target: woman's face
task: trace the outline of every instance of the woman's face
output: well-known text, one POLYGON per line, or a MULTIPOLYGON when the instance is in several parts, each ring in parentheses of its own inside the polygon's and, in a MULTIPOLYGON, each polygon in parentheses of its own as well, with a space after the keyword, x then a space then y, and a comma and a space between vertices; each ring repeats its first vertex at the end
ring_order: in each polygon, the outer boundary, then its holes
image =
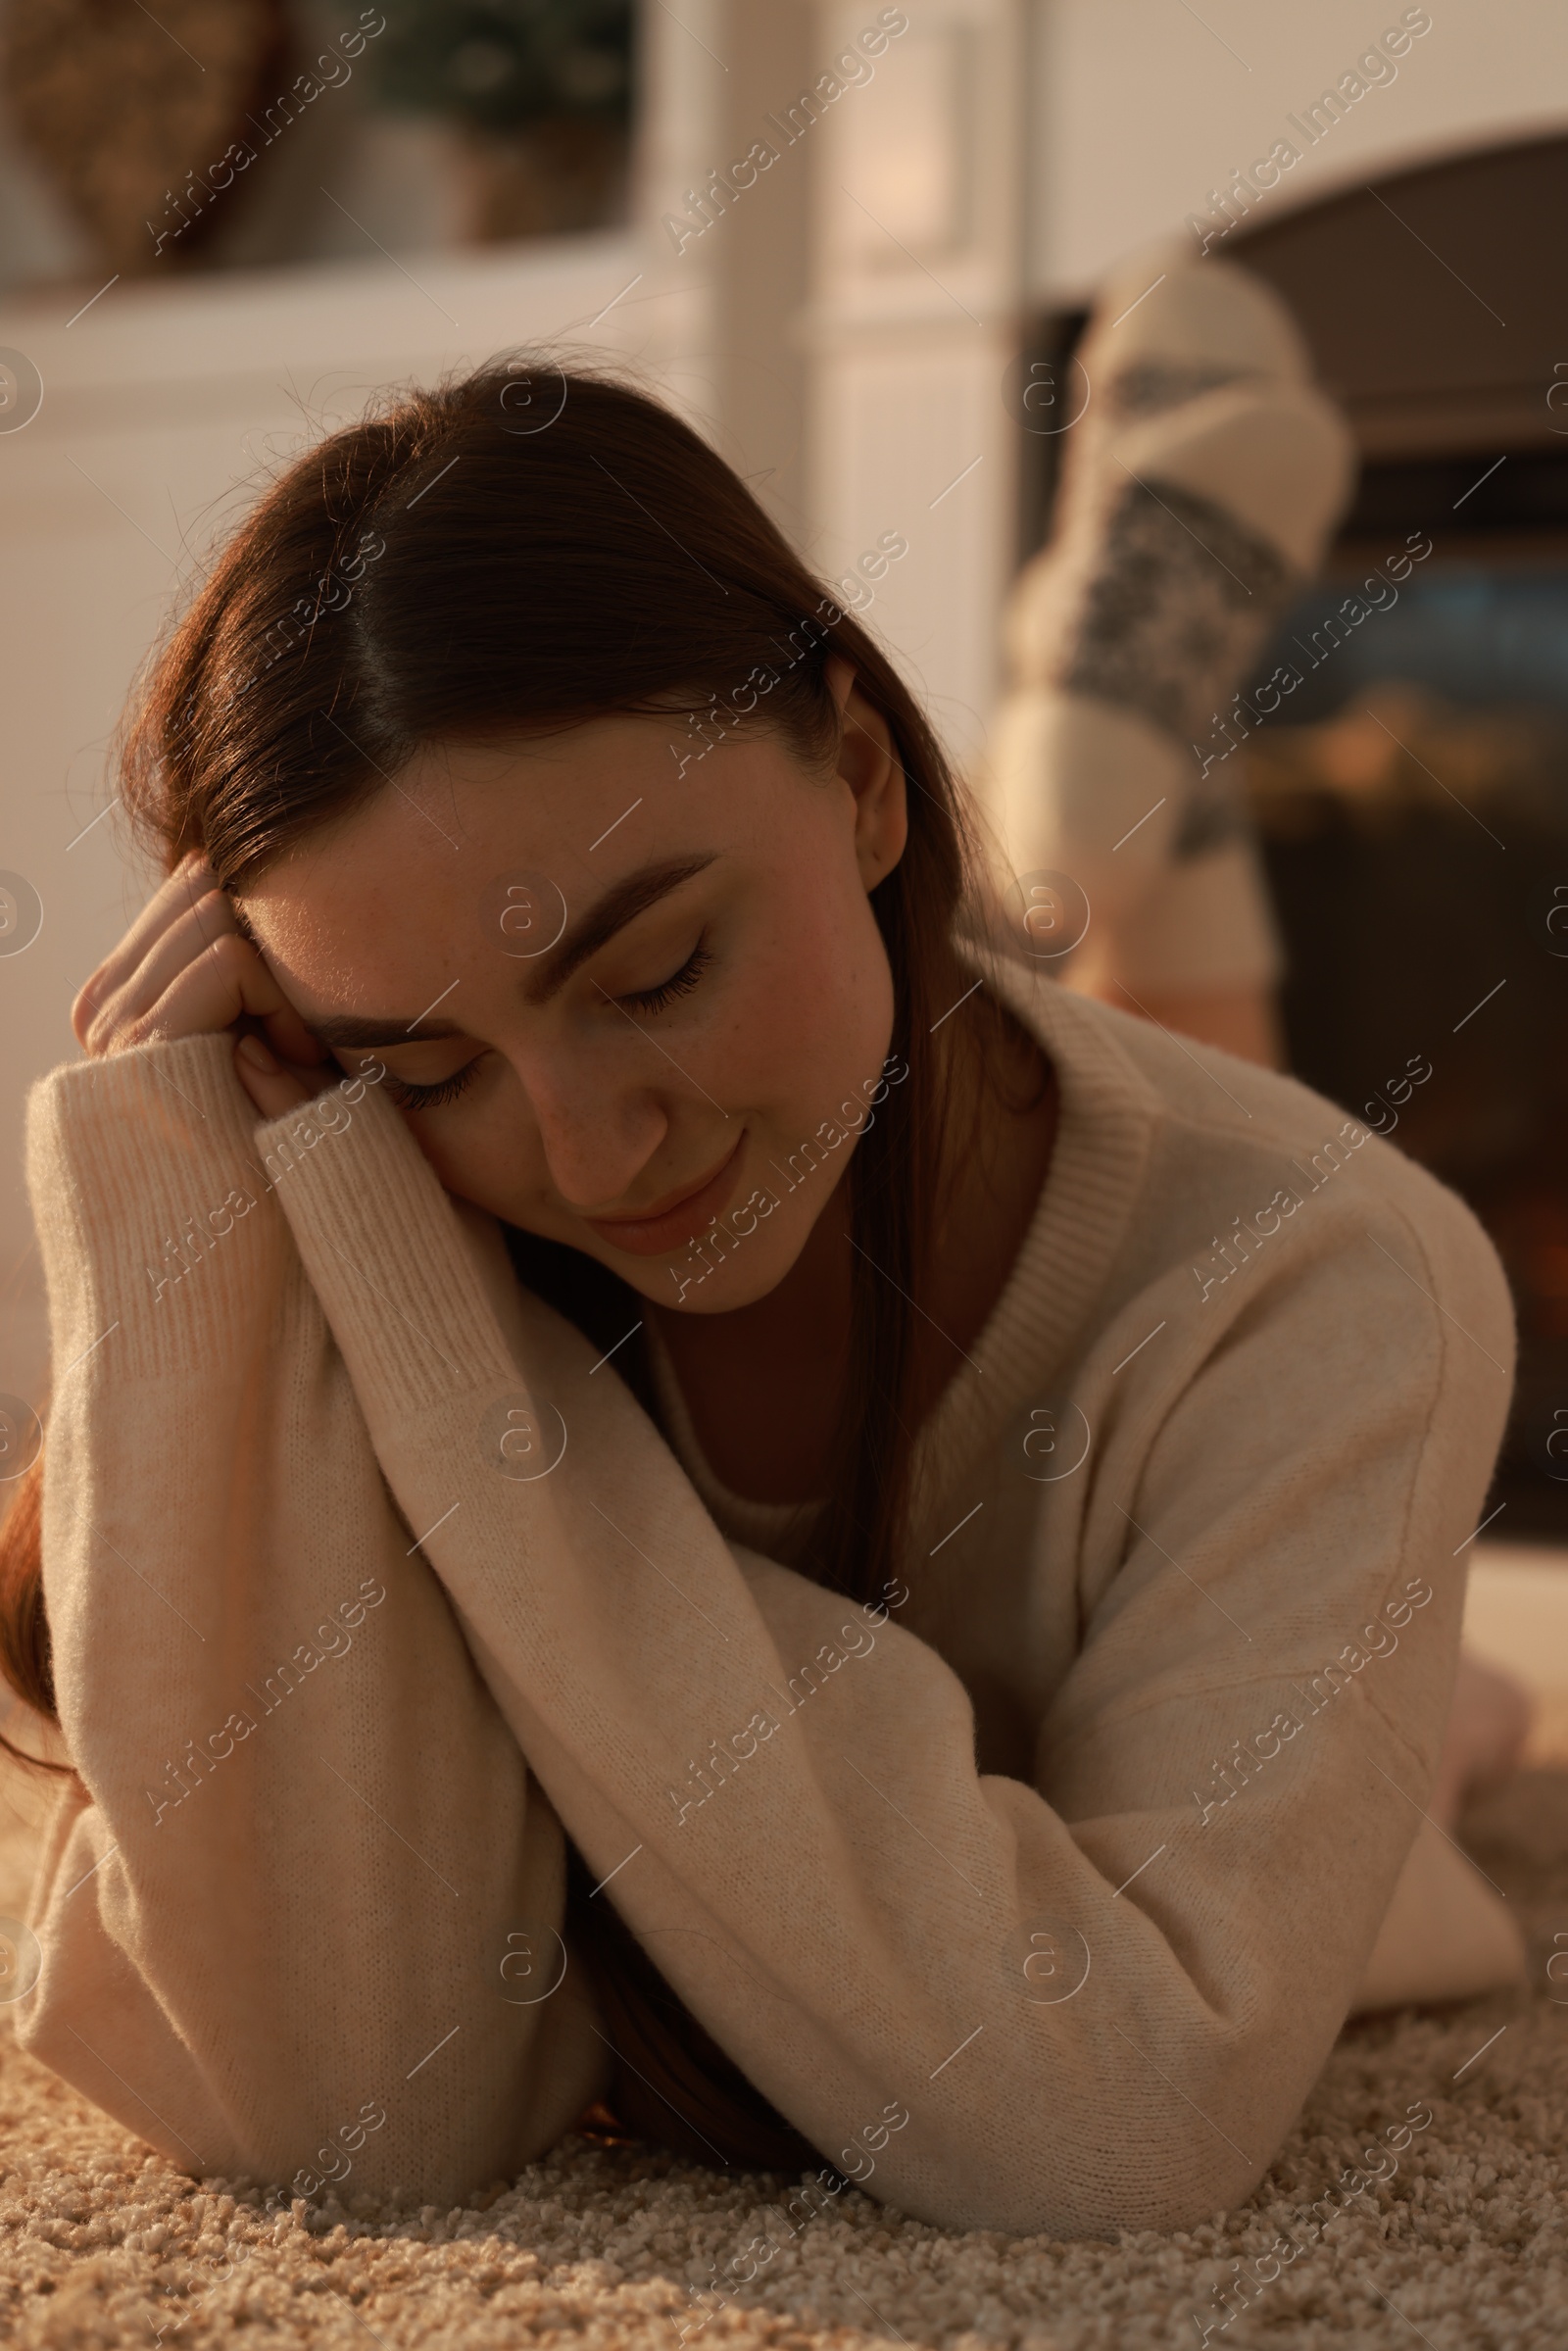
POLYGON ((678 775, 668 717, 615 715, 508 747, 458 745, 423 754, 359 812, 316 836, 240 899, 244 917, 287 995, 349 1069, 373 1050, 389 1091, 447 1189, 509 1222, 596 1257, 659 1304, 709 1313, 751 1303, 783 1280, 843 1173, 889 1050, 894 1011, 891 972, 867 894, 904 852, 905 783, 883 720, 855 689, 850 665, 834 660, 828 673, 847 722, 837 773, 811 772, 773 731, 735 733, 678 775), (693 1246, 718 1217, 717 1245, 693 1246))

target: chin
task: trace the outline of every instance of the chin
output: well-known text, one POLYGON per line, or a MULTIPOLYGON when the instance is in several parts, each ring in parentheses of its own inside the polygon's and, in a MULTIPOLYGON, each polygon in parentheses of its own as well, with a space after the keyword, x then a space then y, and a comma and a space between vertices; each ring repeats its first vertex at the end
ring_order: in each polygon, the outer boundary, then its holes
POLYGON ((653 1303, 680 1313, 702 1315, 730 1312, 757 1302, 778 1288, 799 1261, 815 1220, 801 1214, 803 1203, 792 1203, 793 1213, 768 1193, 754 1192, 741 1206, 710 1221, 702 1233, 677 1249, 632 1267, 623 1259, 616 1270, 653 1303), (760 1212, 751 1202, 766 1202, 760 1212))
POLYGON ((748 1275, 738 1268, 732 1273, 716 1272, 699 1286, 696 1282, 678 1297, 672 1287, 667 1297, 656 1291, 647 1293, 653 1302, 682 1315, 702 1316, 728 1313, 755 1303, 777 1288, 790 1269, 789 1265, 763 1271, 759 1275, 748 1275))
POLYGON ((721 1253, 721 1246, 710 1238, 661 1264, 658 1281, 645 1280, 636 1284, 653 1302, 683 1314, 705 1315, 734 1311, 765 1298, 783 1282, 799 1258, 806 1236, 794 1237, 779 1233, 761 1247, 731 1246, 721 1253))

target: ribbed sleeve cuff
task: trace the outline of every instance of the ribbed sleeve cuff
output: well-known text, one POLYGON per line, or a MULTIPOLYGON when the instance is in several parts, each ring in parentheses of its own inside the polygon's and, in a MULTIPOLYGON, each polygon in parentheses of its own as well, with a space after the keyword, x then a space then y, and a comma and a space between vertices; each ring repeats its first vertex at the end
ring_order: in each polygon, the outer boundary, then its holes
POLYGON ((288 1240, 253 1146, 254 1111, 232 1068, 232 1040, 226 1035, 206 1035, 62 1065, 32 1088, 25 1114, 27 1182, 49 1287, 55 1384, 101 1347, 122 1376, 157 1376, 230 1357, 254 1309, 258 1281, 278 1270, 288 1240))
POLYGON ((455 1396, 517 1384, 517 1374, 451 1200, 394 1106, 374 1086, 355 1079, 257 1130, 255 1143, 291 1226, 310 1279, 326 1311, 372 1427, 405 1419, 455 1396))

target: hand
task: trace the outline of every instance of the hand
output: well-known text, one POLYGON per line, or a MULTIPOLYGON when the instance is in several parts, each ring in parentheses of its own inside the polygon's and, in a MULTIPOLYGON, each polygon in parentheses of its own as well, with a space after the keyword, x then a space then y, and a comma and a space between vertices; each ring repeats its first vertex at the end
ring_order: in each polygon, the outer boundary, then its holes
POLYGON ((235 1037, 235 1072, 262 1117, 275 1118, 316 1095, 338 1067, 311 1033, 256 949, 239 931, 231 904, 217 884, 204 854, 194 850, 182 860, 76 997, 72 1013, 73 1031, 89 1055, 107 1055, 141 1044, 228 1031, 235 1037))

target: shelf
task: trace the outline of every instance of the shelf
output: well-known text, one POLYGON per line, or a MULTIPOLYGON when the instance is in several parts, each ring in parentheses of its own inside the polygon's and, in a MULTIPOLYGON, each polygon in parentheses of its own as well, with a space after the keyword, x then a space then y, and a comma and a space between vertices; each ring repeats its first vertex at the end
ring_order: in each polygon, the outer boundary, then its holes
POLYGON ((177 284, 111 283, 102 291, 80 285, 13 298, 0 306, 0 343, 24 350, 44 377, 44 406, 26 431, 31 444, 85 432, 164 431, 188 419, 244 411, 291 379, 300 399, 314 407, 324 375, 378 386, 413 369, 475 363, 521 342, 592 340, 592 348, 670 342, 671 313, 683 308, 679 286, 669 290, 653 319, 645 303, 625 308, 625 289, 646 268, 637 236, 618 229, 461 254, 294 266, 285 269, 194 276, 177 284))

